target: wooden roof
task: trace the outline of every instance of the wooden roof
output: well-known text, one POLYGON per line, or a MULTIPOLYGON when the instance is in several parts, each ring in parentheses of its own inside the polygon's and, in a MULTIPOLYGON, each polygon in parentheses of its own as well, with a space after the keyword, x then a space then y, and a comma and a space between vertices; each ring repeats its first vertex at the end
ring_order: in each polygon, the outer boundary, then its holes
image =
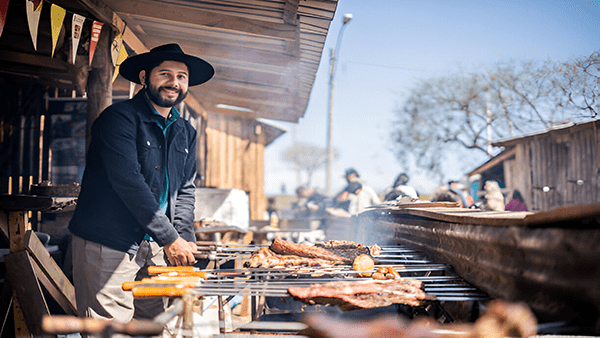
MULTIPOLYGON (((188 102, 191 108, 200 113, 207 111, 251 118, 264 118, 292 122, 296 122, 303 116, 318 68, 326 36, 337 5, 337 0, 222 0, 202 1, 180 0, 54 0, 50 2, 87 18, 108 23, 123 32, 123 39, 130 55, 142 53, 158 45, 174 42, 179 43, 185 52, 205 59, 215 67, 215 77, 203 85, 191 87, 188 102)), ((42 11, 37 50, 33 50, 23 3, 11 0, 4 31, 0 40, 0 84, 7 78, 32 78, 47 85, 74 86, 76 79, 73 65, 56 57, 50 57, 49 20, 42 11)), ((129 92, 129 82, 119 76, 113 85, 113 91, 119 95, 129 92)))
POLYGON ((594 126, 600 123, 596 118, 591 120, 582 122, 572 122, 561 124, 555 126, 542 131, 532 133, 512 138, 496 141, 491 144, 498 147, 503 147, 507 148, 526 142, 528 142, 535 137, 544 136, 551 134, 568 133, 579 132, 581 129, 594 128, 594 126))

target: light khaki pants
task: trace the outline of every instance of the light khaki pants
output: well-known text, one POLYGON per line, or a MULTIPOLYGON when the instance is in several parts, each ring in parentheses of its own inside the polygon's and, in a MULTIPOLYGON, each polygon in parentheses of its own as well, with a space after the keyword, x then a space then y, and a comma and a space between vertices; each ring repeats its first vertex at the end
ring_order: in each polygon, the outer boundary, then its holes
POLYGON ((134 300, 131 291, 122 291, 122 283, 127 281, 140 280, 148 276, 147 271, 147 266, 165 266, 166 262, 163 250, 156 242, 143 240, 138 251, 135 255, 115 250, 97 243, 73 236, 73 276, 78 314, 81 317, 88 317, 112 320, 123 323, 129 322, 133 318, 152 318, 164 311, 165 307, 165 299, 160 298, 138 299, 134 300))

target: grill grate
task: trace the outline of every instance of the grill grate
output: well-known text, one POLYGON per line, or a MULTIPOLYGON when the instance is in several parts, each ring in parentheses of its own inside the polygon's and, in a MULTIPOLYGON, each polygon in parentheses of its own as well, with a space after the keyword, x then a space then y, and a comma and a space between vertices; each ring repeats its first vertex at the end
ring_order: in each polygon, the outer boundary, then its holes
MULTIPOLYGON (((193 293, 209 296, 230 296, 234 295, 251 296, 282 297, 288 296, 287 288, 293 286, 307 287, 312 284, 319 284, 338 280, 355 281, 365 280, 364 276, 360 278, 355 277, 356 271, 347 266, 325 268, 315 267, 295 267, 240 269, 222 269, 203 270, 215 276, 203 282, 197 287, 193 289, 193 293)), ((463 280, 453 272, 450 266, 434 262, 418 251, 402 246, 381 247, 381 255, 374 257, 376 261, 375 269, 382 266, 391 266, 404 278, 412 278, 420 280, 424 283, 424 289, 426 293, 436 296, 439 301, 477 301, 490 299, 487 295, 463 280)), ((264 246, 248 245, 221 245, 199 246, 200 256, 219 261, 219 265, 229 260, 242 260, 249 259, 252 252, 258 250, 264 246)))

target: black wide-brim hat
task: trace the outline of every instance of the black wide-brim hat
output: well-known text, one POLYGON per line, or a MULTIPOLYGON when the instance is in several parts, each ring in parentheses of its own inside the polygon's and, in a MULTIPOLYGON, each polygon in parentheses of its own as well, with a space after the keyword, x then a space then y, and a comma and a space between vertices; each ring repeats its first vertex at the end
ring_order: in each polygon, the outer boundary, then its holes
POLYGON ((215 72, 213 67, 207 61, 195 56, 185 54, 178 44, 175 43, 158 46, 145 53, 132 56, 126 59, 120 66, 119 73, 126 79, 135 83, 140 84, 139 73, 147 68, 148 65, 155 63, 160 63, 163 61, 176 61, 186 63, 189 73, 189 86, 193 86, 201 84, 212 78, 215 72))

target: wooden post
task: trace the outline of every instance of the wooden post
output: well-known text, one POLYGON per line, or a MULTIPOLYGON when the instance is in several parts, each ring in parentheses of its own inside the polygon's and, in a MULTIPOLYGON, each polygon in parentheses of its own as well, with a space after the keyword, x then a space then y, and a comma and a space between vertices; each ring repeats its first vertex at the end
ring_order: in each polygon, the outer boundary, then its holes
POLYGON ((8 214, 9 242, 10 246, 10 251, 15 252, 20 251, 25 249, 25 236, 27 231, 31 229, 28 220, 28 215, 27 211, 10 211, 8 214))
POLYGON ((88 147, 91 139, 91 125, 104 109, 112 104, 112 77, 114 70, 110 50, 113 32, 109 25, 104 25, 100 36, 92 64, 92 68, 89 73, 86 92, 88 97, 87 110, 86 151, 88 147))

